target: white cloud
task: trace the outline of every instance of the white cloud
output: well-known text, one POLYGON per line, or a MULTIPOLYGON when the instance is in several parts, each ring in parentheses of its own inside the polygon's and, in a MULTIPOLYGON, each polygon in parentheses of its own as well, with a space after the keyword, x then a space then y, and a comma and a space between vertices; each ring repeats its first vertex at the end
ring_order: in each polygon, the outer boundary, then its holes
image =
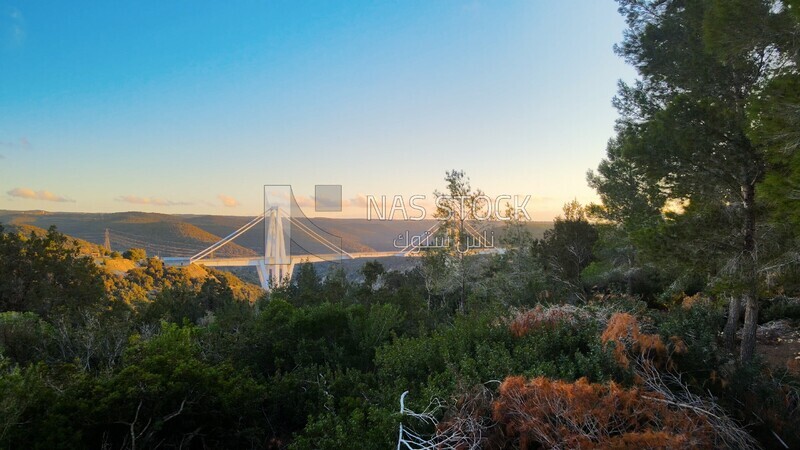
POLYGON ((219 194, 218 199, 222 202, 225 207, 236 207, 240 205, 240 202, 234 198, 223 194, 219 194))
POLYGON ((10 196, 19 198, 30 199, 57 202, 75 202, 67 198, 45 190, 35 191, 31 189, 22 187, 18 187, 6 192, 10 196))

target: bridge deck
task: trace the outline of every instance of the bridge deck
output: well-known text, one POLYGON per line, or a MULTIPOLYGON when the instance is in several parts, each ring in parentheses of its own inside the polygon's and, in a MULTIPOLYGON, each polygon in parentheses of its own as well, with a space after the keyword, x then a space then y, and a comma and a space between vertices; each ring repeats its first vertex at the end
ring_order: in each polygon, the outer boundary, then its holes
POLYGON ((212 258, 204 258, 193 260, 191 258, 179 257, 165 257, 161 260, 168 266, 187 266, 191 264, 198 264, 213 267, 232 267, 255 266, 262 264, 271 265, 292 265, 305 262, 338 262, 343 260, 369 258, 396 257, 415 256, 411 254, 405 254, 394 251, 386 252, 363 252, 347 254, 294 255, 291 256, 285 260, 280 260, 277 258, 267 258, 262 256, 240 257, 212 258))

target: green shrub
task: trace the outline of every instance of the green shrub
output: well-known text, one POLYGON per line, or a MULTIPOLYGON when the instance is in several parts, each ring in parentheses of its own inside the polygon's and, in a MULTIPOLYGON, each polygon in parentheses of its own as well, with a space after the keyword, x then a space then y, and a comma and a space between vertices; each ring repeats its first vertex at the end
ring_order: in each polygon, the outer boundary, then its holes
POLYGON ((19 364, 26 364, 46 359, 52 339, 52 327, 34 313, 27 312, 23 313, 17 312, 1 312, 0 317, 0 355, 7 357, 19 364))
POLYGON ((147 257, 145 249, 139 248, 132 248, 122 253, 123 258, 131 260, 137 262, 146 258, 147 257))
POLYGON ((777 297, 770 301, 763 309, 759 318, 761 323, 765 323, 773 320, 786 319, 796 321, 800 320, 800 299, 781 297, 777 297))
POLYGON ((672 336, 678 336, 687 346, 686 353, 673 355, 673 360, 676 364, 678 370, 684 373, 690 378, 702 383, 717 367, 724 359, 723 354, 717 344, 719 333, 724 325, 725 319, 722 310, 712 304, 707 300, 696 301, 690 308, 676 307, 664 312, 652 312, 658 332, 667 343, 672 336))

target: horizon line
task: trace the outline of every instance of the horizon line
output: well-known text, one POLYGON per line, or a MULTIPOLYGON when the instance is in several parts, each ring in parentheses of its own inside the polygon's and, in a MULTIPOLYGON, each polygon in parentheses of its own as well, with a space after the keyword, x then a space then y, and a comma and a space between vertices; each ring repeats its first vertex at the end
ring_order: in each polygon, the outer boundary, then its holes
MULTIPOLYGON (((259 214, 242 215, 236 214, 219 214, 197 213, 181 213, 157 212, 138 210, 131 210, 104 212, 72 211, 62 211, 39 209, 26 210, 4 209, 0 209, 0 212, 23 213, 71 214, 99 215, 106 214, 124 214, 128 213, 151 214, 174 216, 207 216, 230 217, 253 218, 259 214)), ((380 220, 370 219, 363 217, 334 217, 315 215, 309 215, 304 214, 304 218, 313 219, 346 220, 365 220, 375 222, 413 222, 434 221, 439 220, 434 218, 425 218, 417 220, 392 219, 380 220)), ((526 223, 553 222, 555 218, 548 220, 531 220, 525 221, 526 223)), ((504 221, 494 220, 500 224, 504 221)))

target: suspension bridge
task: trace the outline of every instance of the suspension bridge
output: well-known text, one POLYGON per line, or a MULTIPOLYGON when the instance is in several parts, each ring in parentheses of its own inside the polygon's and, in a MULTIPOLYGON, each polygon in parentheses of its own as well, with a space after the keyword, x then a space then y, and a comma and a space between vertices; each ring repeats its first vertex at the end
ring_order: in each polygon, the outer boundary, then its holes
MULTIPOLYGON (((275 205, 265 208, 265 212, 255 217, 220 240, 201 250, 187 248, 185 243, 161 240, 154 242, 147 238, 114 229, 113 242, 119 246, 130 248, 145 248, 149 254, 157 255, 167 266, 182 267, 197 264, 209 267, 252 267, 256 269, 261 286, 266 290, 290 280, 296 265, 300 263, 333 262, 364 258, 403 257, 413 257, 421 255, 421 250, 432 247, 443 247, 437 241, 442 237, 436 235, 442 225, 438 221, 421 234, 400 236, 393 242, 395 250, 350 252, 344 250, 340 238, 320 228, 304 215, 290 193, 288 207, 294 214, 288 214, 284 208, 275 205), (262 224, 264 229, 264 254, 258 255, 218 256, 221 250, 244 234, 262 224)), ((494 253, 493 243, 487 247, 477 245, 478 253, 494 253)), ((105 248, 111 250, 111 238, 108 229, 103 237, 105 248)), ((476 229, 467 224, 467 232, 474 237, 480 235, 476 229)), ((228 254, 235 253, 229 246, 228 254)), ((239 247, 239 251, 252 252, 239 247)))
MULTIPOLYGON (((260 284, 265 290, 289 280, 296 264, 306 262, 340 262, 344 260, 363 258, 402 257, 417 256, 421 247, 427 242, 440 226, 437 222, 421 235, 410 239, 405 247, 392 251, 348 252, 343 249, 341 243, 333 243, 332 239, 324 237, 327 233, 310 223, 286 213, 284 209, 274 206, 209 247, 189 256, 173 256, 161 258, 165 265, 181 267, 193 264, 199 264, 209 267, 255 267, 259 277, 260 284), (243 234, 263 222, 265 231, 264 256, 215 257, 214 254, 243 234), (321 247, 322 251, 309 252, 292 236, 298 233, 302 234, 321 247), (302 253, 291 252, 293 243, 302 253)), ((177 250, 186 251, 169 243, 158 246, 166 254, 177 250)), ((122 241, 131 241, 136 244, 131 238, 123 236, 122 241)))

